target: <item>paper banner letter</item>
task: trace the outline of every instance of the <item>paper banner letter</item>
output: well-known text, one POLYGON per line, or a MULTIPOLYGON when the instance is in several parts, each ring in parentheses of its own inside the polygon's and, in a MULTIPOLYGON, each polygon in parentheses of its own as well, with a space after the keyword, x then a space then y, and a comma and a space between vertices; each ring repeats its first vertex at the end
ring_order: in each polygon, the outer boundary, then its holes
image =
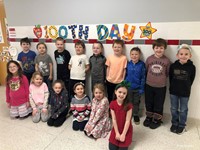
POLYGON ((33 31, 35 35, 38 39, 42 37, 42 30, 41 25, 37 24, 39 25, 35 25, 35 28, 34 26, 33 31))
POLYGON ((142 32, 140 36, 140 38, 147 37, 148 39, 152 39, 152 34, 156 32, 158 30, 154 28, 152 28, 151 23, 152 22, 148 22, 146 26, 141 26, 139 27, 142 32))
POLYGON ((77 28, 77 25, 72 25, 67 27, 71 30, 72 34, 72 38, 75 39, 76 39, 75 28, 77 28))
POLYGON ((108 36, 109 32, 107 27, 103 25, 97 25, 97 30, 98 40, 100 41, 105 40, 108 36), (104 34, 102 34, 102 31, 104 31, 104 34))
POLYGON ((66 27, 64 26, 60 26, 59 31, 58 30, 59 37, 63 37, 61 38, 66 39, 68 35, 68 31, 66 27), (63 33, 64 31, 64 35, 63 33), (63 31, 63 32, 62 33, 62 31, 63 31))
POLYGON ((87 26, 85 27, 85 31, 83 31, 83 25, 79 25, 79 34, 78 32, 79 39, 82 39, 82 35, 84 34, 84 40, 88 40, 88 36, 89 26, 87 26))
POLYGON ((122 39, 121 38, 118 26, 117 24, 113 24, 111 30, 110 34, 108 38, 108 39, 112 40, 110 39, 114 39, 115 36, 117 40, 118 39, 122 39))
POLYGON ((50 38, 55 39, 58 37, 58 31, 56 27, 54 26, 50 26, 48 30, 48 31, 50 38))
POLYGON ((49 38, 48 31, 48 26, 44 26, 45 34, 45 38, 49 39, 47 38, 49 38))
POLYGON ((124 27, 124 35, 122 36, 123 40, 128 41, 132 40, 134 36, 136 26, 135 28, 135 26, 131 26, 131 30, 132 31, 128 32, 129 25, 127 24, 125 24, 124 27))

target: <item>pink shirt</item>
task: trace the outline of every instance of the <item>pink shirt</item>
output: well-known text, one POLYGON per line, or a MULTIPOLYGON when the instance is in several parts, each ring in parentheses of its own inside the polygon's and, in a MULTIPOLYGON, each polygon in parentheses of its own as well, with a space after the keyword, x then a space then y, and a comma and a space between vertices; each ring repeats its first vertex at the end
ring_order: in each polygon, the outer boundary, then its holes
POLYGON ((48 88, 46 84, 46 83, 43 82, 40 86, 35 86, 34 84, 30 84, 29 91, 29 95, 30 103, 32 107, 33 108, 39 105, 43 105, 44 103, 44 107, 48 107, 46 106, 47 104, 49 93, 48 88))
POLYGON ((27 79, 26 76, 22 75, 22 79, 21 79, 18 77, 12 77, 11 79, 6 86, 6 102, 10 104, 12 106, 19 106, 27 102, 29 102, 29 84, 27 79))

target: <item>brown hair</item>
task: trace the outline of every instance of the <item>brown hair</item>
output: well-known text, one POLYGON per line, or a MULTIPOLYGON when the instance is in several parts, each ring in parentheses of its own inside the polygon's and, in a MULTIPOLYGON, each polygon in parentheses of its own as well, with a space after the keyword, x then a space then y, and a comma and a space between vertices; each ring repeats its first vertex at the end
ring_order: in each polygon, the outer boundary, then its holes
POLYGON ((80 82, 76 83, 73 87, 73 90, 75 90, 78 85, 82 85, 85 90, 85 86, 84 83, 80 82))
POLYGON ((43 42, 39 42, 36 46, 37 50, 39 46, 40 45, 44 45, 46 50, 47 50, 47 45, 43 42))
POLYGON ((163 38, 158 38, 158 39, 154 41, 152 46, 154 50, 155 46, 161 47, 159 46, 163 46, 165 50, 167 48, 167 44, 166 40, 162 39, 163 38))
POLYGON ((83 41, 79 40, 75 43, 75 48, 77 45, 81 45, 85 51, 85 45, 83 41))
POLYGON ((62 89, 65 89, 65 86, 63 81, 61 80, 56 80, 52 83, 52 87, 56 86, 54 85, 58 83, 61 84, 62 89))
POLYGON ((114 46, 114 44, 119 44, 123 47, 124 45, 124 41, 119 39, 117 39, 113 41, 113 45, 111 46, 114 46))
POLYGON ((130 50, 130 54, 132 51, 136 51, 140 53, 138 54, 141 54, 141 49, 138 47, 134 47, 130 50))

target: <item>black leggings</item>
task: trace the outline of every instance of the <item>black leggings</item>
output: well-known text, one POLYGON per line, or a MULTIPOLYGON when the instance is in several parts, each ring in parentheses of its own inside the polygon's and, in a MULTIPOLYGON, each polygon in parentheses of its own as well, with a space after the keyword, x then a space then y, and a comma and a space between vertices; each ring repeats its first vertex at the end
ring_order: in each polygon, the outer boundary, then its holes
POLYGON ((128 147, 119 147, 109 142, 109 150, 128 150, 128 147))
POLYGON ((52 126, 59 127, 60 126, 65 122, 67 113, 68 113, 68 109, 67 109, 62 113, 61 113, 59 117, 55 119, 54 119, 50 117, 47 122, 48 126, 52 126))
POLYGON ((81 122, 75 121, 73 121, 73 127, 72 125, 73 130, 78 131, 78 130, 83 131, 87 122, 89 121, 86 120, 81 122))

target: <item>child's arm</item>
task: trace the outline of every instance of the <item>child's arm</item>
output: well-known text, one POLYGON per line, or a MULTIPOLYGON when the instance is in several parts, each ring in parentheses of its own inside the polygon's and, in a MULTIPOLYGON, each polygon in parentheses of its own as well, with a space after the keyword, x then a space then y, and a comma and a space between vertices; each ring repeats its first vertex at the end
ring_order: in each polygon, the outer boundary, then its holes
POLYGON ((143 66, 142 70, 141 74, 142 72, 141 77, 141 82, 139 92, 139 94, 143 94, 144 92, 145 83, 146 77, 146 69, 144 64, 143 66))
POLYGON ((44 83, 44 98, 43 109, 47 109, 48 103, 49 93, 47 85, 44 83))
POLYGON ((53 64, 51 63, 49 63, 50 71, 49 79, 52 80, 53 78, 53 64))
POLYGON ((191 81, 191 85, 192 85, 195 78, 196 72, 196 67, 194 66, 193 70, 192 70, 190 79, 191 81))
POLYGON ((128 112, 127 110, 126 119, 123 131, 121 135, 120 136, 120 141, 123 142, 125 141, 126 134, 129 128, 131 120, 132 114, 132 109, 129 109, 128 112))
POLYGON ((31 106, 29 104, 29 82, 27 78, 25 78, 27 77, 23 75, 22 78, 23 81, 22 81, 24 85, 25 94, 26 94, 27 103, 27 107, 31 106))
POLYGON ((124 68, 123 74, 124 75, 122 76, 124 81, 126 73, 126 68, 124 68))
POLYGON ((116 117, 114 110, 111 109, 111 113, 113 125, 116 136, 115 138, 116 140, 120 140, 120 134, 118 128, 116 117))
POLYGON ((85 67, 85 72, 86 72, 90 69, 90 65, 88 63, 85 67))
POLYGON ((110 68, 108 65, 106 68, 106 76, 110 75, 109 74, 110 68))
POLYGON ((30 85, 29 90, 29 98, 30 104, 33 110, 36 109, 36 105, 33 99, 32 90, 33 90, 30 85))
POLYGON ((37 63, 35 63, 35 71, 39 71, 39 68, 37 63))
POLYGON ((69 71, 70 70, 71 70, 72 67, 70 63, 68 66, 69 71))

